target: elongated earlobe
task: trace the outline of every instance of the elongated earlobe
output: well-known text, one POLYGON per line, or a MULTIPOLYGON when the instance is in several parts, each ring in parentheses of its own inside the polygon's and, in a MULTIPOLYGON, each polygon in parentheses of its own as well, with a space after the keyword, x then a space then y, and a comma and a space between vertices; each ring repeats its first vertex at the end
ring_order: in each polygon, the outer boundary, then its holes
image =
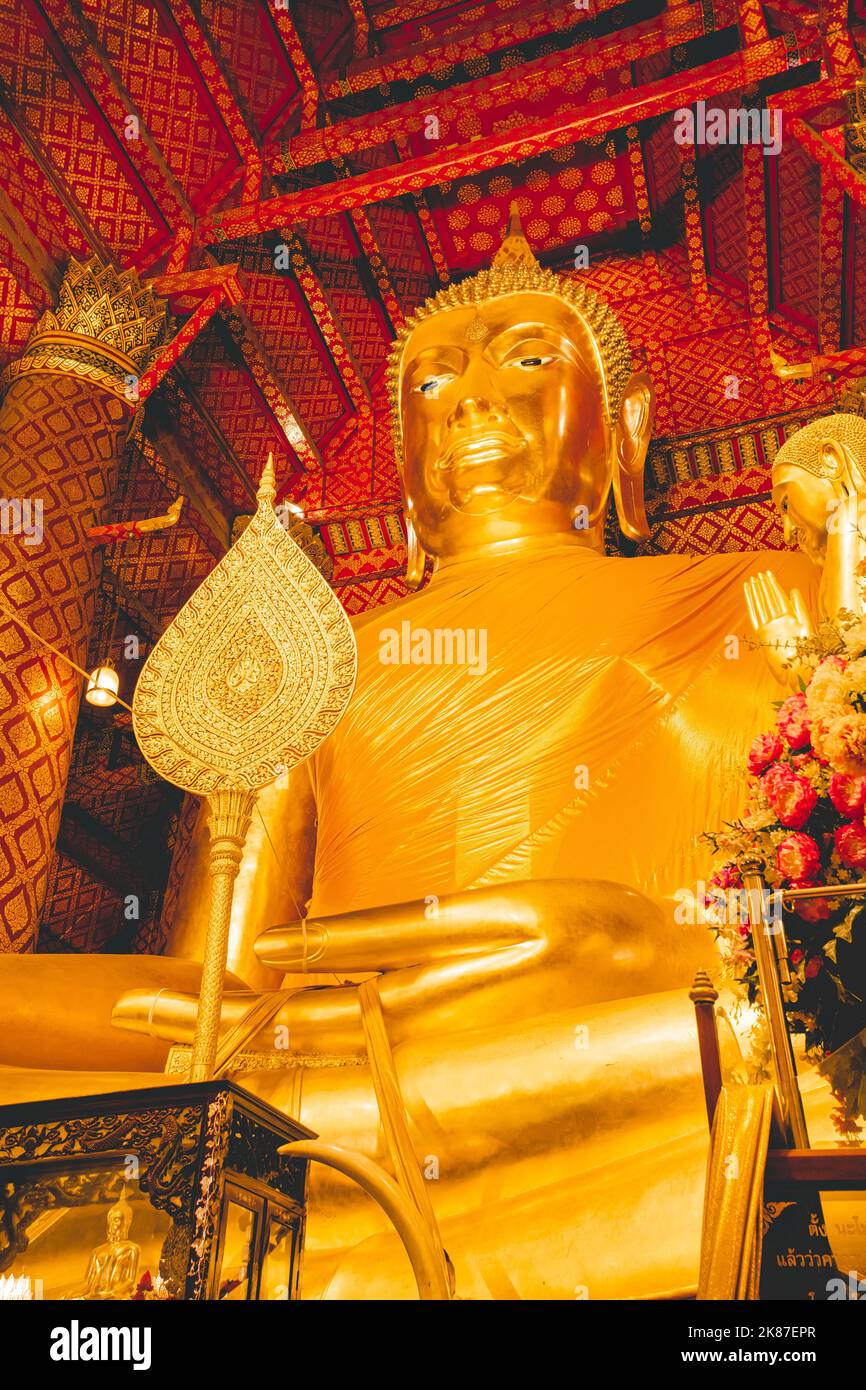
POLYGON ((624 535, 634 540, 647 539, 650 535, 644 500, 644 467, 654 419, 654 395, 649 377, 644 373, 635 373, 624 394, 616 429, 616 455, 613 476, 614 496, 620 527, 624 535))
POLYGON ((426 558, 426 554, 418 539, 411 517, 407 512, 405 516, 407 535, 407 561, 406 578, 407 586, 413 590, 419 588, 424 578, 426 558))

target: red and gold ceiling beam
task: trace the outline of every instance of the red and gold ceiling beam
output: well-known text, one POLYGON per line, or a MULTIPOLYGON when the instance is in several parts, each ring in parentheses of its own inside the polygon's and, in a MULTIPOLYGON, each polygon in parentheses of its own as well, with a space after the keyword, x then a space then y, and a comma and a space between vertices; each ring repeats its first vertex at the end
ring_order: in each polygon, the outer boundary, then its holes
POLYGON ((689 266, 692 301, 696 312, 704 321, 710 318, 711 310, 706 269, 706 259, 702 218, 699 197, 695 145, 690 143, 679 146, 684 215, 685 243, 689 266))
POLYGON ((357 410, 370 402, 369 388, 355 360, 342 326, 325 290, 314 271, 303 243, 296 233, 285 227, 281 229, 281 237, 288 249, 291 269, 306 303, 314 325, 322 335, 353 406, 357 410))
POLYGON ((318 448, 303 423, 302 418, 291 399, 289 392, 262 342, 252 321, 242 305, 237 305, 224 313, 225 322, 268 409, 294 451, 304 471, 321 471, 324 465, 318 448))
POLYGON ((459 146, 450 146, 400 164, 370 170, 335 183, 302 190, 219 213, 203 221, 200 235, 214 241, 263 232, 278 227, 357 208, 369 203, 414 192, 442 182, 531 158, 550 150, 611 131, 785 72, 790 69, 790 48, 785 39, 777 38, 709 63, 696 70, 673 75, 635 91, 603 99, 580 110, 557 114, 523 127, 520 131, 500 133, 459 146))
POLYGON ((598 73, 600 64, 607 59, 613 67, 647 58, 704 33, 704 21, 698 8, 689 6, 635 26, 633 30, 584 43, 577 51, 547 55, 507 70, 462 84, 435 99, 429 95, 293 136, 282 144, 279 155, 271 159, 274 172, 282 172, 351 154, 395 140, 404 140, 415 132, 423 132, 432 109, 444 103, 458 116, 464 112, 478 112, 478 99, 495 95, 494 109, 513 110, 516 87, 526 99, 539 99, 561 91, 570 85, 598 73))
POLYGON ((822 189, 832 184, 850 196, 853 202, 862 208, 866 208, 866 181, 821 133, 815 130, 801 119, 796 117, 785 124, 789 131, 820 166, 822 177, 822 189))
POLYGON ((818 311, 819 345, 822 353, 835 353, 841 346, 845 194, 839 186, 824 179, 822 173, 820 203, 819 246, 819 300, 818 311))
POLYGON ((548 0, 544 0, 516 17, 512 14, 501 22, 491 22, 489 18, 481 17, 471 31, 464 30, 461 34, 435 38, 413 45, 402 53, 351 64, 344 75, 326 86, 324 95, 330 99, 364 91, 395 81, 410 81, 434 73, 437 68, 447 69, 508 47, 523 44, 535 39, 581 27, 591 20, 597 7, 593 0, 579 9, 572 4, 551 5, 548 0))
POLYGON ((314 126, 316 122, 320 98, 319 86, 314 72, 307 57, 297 28, 287 8, 268 5, 269 14, 276 24, 301 89, 302 96, 301 117, 303 127, 314 126))
POLYGON ((738 0, 739 27, 743 44, 747 46, 765 41, 769 36, 762 0, 738 0))
POLYGON ((349 0, 349 7, 351 11, 354 23, 353 50, 356 58, 362 59, 368 56, 370 41, 370 22, 366 6, 365 0, 349 0))
POLYGON ((65 179, 13 101, 0 77, 0 113, 5 114, 50 188, 63 207, 70 220, 76 227, 86 248, 98 255, 103 262, 113 259, 112 253, 67 184, 65 179))
POLYGON ((862 64, 850 30, 848 0, 821 0, 821 29, 826 54, 834 77, 852 80, 861 75, 862 64))
MULTIPOLYGON (((145 119, 98 39, 93 24, 82 11, 79 0, 39 0, 65 50, 86 82, 88 91, 83 94, 88 106, 90 94, 95 98, 101 119, 108 124, 115 146, 123 149, 126 162, 137 180, 153 193, 159 193, 161 210, 172 222, 192 224, 194 214, 182 187, 172 172, 147 127, 145 119), (131 157, 133 142, 125 140, 124 133, 130 116, 136 120, 135 161, 131 157)), ((36 8, 30 0, 31 12, 36 8)))
POLYGON ((257 143, 238 107, 222 64, 189 0, 172 0, 171 15, 178 27, 193 59, 207 86, 208 91, 244 163, 244 197, 253 196, 261 187, 262 159, 257 143))
POLYGON ((154 284, 161 286, 159 293, 173 293, 189 295, 193 290, 207 291, 195 309, 169 343, 163 346, 154 360, 136 383, 133 399, 139 402, 146 400, 178 362, 183 354, 222 306, 238 304, 243 297, 244 291, 237 277, 237 265, 159 278, 154 284))

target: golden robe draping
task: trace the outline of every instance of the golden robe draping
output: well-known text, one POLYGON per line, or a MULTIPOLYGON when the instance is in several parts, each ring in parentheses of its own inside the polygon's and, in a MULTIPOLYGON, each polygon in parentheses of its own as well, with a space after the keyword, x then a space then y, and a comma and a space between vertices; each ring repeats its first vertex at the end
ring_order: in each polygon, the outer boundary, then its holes
POLYGON ((347 715, 310 764, 319 820, 311 915, 328 914, 410 900, 503 881, 561 877, 615 879, 660 899, 707 876, 710 855, 699 835, 742 809, 746 751, 753 735, 770 724, 780 692, 760 652, 749 645, 743 590, 745 578, 771 563, 784 586, 798 585, 814 601, 814 570, 802 556, 789 553, 622 559, 598 556, 565 537, 514 555, 461 560, 442 569, 420 595, 364 614, 354 622, 360 655, 358 685, 347 715), (393 664, 382 660, 397 639, 410 654, 419 629, 463 631, 473 664, 393 664), (486 638, 486 663, 479 659, 481 632, 486 638))

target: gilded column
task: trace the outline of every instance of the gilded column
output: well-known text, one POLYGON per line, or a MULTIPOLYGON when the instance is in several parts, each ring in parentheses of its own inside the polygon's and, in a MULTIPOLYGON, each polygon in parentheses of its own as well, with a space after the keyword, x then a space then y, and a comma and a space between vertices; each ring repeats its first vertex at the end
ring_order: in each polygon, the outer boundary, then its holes
POLYGON ((83 265, 72 259, 60 290, 58 308, 43 315, 22 355, 3 374, 0 414, 0 952, 33 949, 61 813, 82 683, 81 678, 17 625, 12 613, 79 665, 85 665, 101 559, 86 535, 87 527, 107 522, 122 452, 137 397, 135 385, 166 325, 165 309, 129 270, 121 273, 94 258, 83 265))

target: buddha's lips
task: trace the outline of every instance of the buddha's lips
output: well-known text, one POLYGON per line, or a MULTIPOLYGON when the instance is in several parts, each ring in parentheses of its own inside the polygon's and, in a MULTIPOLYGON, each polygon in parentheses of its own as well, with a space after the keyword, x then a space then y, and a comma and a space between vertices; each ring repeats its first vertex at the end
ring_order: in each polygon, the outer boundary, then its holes
POLYGON ((446 471, 457 465, 479 465, 505 458, 518 452, 526 442, 520 435, 496 431, 484 431, 451 442, 438 461, 437 468, 442 471, 446 471))

